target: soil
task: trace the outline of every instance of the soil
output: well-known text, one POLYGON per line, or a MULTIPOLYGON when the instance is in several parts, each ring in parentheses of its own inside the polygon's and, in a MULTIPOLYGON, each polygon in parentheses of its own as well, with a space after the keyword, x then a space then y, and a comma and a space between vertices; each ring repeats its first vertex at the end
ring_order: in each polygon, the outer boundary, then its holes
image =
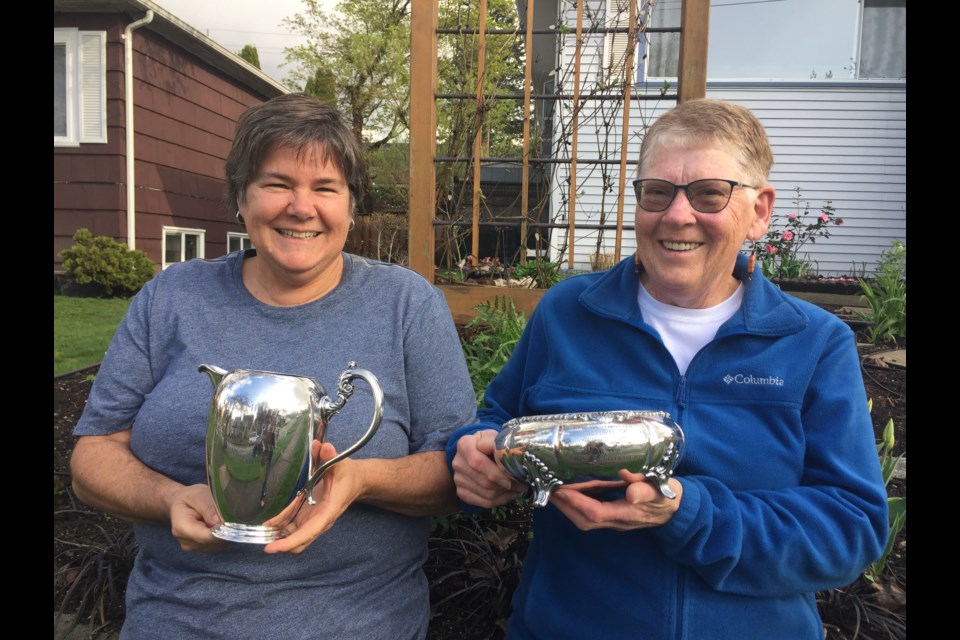
MULTIPOLYGON (((54 611, 81 612, 80 618, 106 633, 118 629, 123 617, 123 591, 136 548, 129 525, 80 504, 74 497, 70 486, 69 457, 75 441, 71 433, 82 411, 98 366, 54 378, 54 611)), ((525 514, 515 509, 503 516, 482 521, 455 520, 431 539, 430 557, 426 569, 432 585, 431 600, 435 604, 429 640, 502 637, 503 622, 509 613, 509 596, 515 586, 529 529, 525 514), (472 568, 466 581, 448 579, 458 560, 455 540, 470 535, 500 556, 494 569, 483 574, 472 568)), ((875 584, 861 579, 844 588, 817 594, 828 640, 906 638, 906 527, 896 539, 886 567, 875 584)), ((883 365, 870 356, 892 347, 860 345, 866 394, 873 400, 872 414, 876 438, 880 440, 887 422, 892 419, 895 426, 895 455, 906 452, 906 368, 883 365)), ((890 496, 906 496, 906 478, 892 480, 888 488, 890 496)), ((466 573, 460 555, 459 573, 466 573)))

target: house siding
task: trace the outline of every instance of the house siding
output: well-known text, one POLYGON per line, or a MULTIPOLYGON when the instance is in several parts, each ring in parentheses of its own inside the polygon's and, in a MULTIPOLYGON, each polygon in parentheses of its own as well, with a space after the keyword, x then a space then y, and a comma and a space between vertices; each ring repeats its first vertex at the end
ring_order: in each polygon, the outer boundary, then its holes
MULTIPOLYGON (((237 118, 248 107, 273 97, 243 86, 238 81, 155 32, 147 25, 133 32, 135 110, 136 246, 161 265, 162 228, 168 226, 205 229, 205 256, 212 257, 226 253, 226 232, 240 230, 234 218, 234 209, 223 204, 225 189, 223 169, 237 118)), ((54 148, 54 269, 60 269, 59 252, 69 247, 76 228, 87 227, 96 235, 107 235, 125 244, 127 239, 124 106, 123 29, 136 18, 117 13, 54 13, 54 27, 74 27, 84 30, 102 30, 107 32, 107 143, 54 148)))

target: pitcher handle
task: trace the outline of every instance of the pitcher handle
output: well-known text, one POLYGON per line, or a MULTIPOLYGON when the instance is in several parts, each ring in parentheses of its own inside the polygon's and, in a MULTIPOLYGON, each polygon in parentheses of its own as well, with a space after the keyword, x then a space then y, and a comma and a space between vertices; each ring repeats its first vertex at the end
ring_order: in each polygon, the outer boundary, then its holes
POLYGON ((366 369, 356 368, 356 363, 350 362, 347 369, 340 374, 338 381, 338 393, 335 401, 327 397, 322 398, 320 404, 322 419, 327 421, 344 407, 348 398, 353 395, 353 388, 352 381, 358 378, 363 379, 371 388, 373 399, 374 409, 372 419, 366 431, 358 441, 331 459, 323 463, 314 471, 301 491, 307 494, 309 504, 313 505, 312 490, 322 475, 329 467, 354 453, 366 444, 378 430, 383 416, 383 393, 381 385, 375 375, 366 369))

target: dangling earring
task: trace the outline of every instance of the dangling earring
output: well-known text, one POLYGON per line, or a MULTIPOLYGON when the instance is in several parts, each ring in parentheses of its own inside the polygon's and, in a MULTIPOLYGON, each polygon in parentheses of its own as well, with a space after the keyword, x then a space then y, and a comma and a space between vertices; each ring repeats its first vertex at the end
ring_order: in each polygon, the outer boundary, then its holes
POLYGON ((239 225, 244 225, 245 223, 244 219, 239 210, 238 209, 235 216, 237 221, 239 225))
POLYGON ((751 251, 748 258, 747 273, 747 281, 752 280, 752 276, 754 272, 755 268, 756 257, 757 251, 757 245, 756 241, 752 241, 751 251))
POLYGON ((639 254, 639 250, 638 249, 635 253, 635 274, 639 275, 640 271, 641 262, 639 254))
POLYGON ((352 217, 351 219, 348 228, 348 232, 354 230, 355 226, 355 221, 352 217))

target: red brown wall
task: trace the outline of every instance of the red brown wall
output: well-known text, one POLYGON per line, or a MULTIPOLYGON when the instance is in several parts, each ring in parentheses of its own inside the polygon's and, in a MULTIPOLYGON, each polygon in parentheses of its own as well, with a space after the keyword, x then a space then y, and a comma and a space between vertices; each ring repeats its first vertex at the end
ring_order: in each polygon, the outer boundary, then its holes
MULTIPOLYGON (((149 25, 133 31, 134 77, 136 248, 145 251, 159 265, 162 261, 162 226, 172 226, 205 229, 205 257, 215 257, 225 253, 227 231, 241 231, 234 218, 235 211, 222 205, 224 189, 223 168, 237 118, 246 108, 270 98, 256 92, 150 30, 149 25)), ((135 18, 120 14, 55 14, 54 27, 76 27, 82 30, 103 30, 107 32, 107 94, 108 140, 107 144, 83 144, 74 148, 54 147, 54 269, 60 268, 59 252, 72 244, 73 231, 84 226, 96 235, 106 235, 126 244, 126 192, 123 55, 122 34, 125 26, 135 18)))

